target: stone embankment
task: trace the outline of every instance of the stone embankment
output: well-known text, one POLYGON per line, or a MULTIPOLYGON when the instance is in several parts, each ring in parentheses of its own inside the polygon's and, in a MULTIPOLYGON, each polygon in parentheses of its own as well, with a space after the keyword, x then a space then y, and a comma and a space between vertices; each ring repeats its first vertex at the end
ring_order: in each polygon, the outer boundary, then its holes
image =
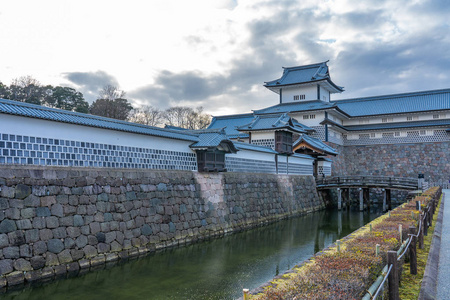
POLYGON ((203 239, 249 228, 287 217, 320 209, 324 206, 315 189, 315 184, 312 176, 295 176, 248 173, 234 173, 204 174, 186 171, 150 171, 142 170, 43 168, 38 167, 2 166, 0 170, 0 287, 9 286, 58 276, 125 258, 141 255, 153 250, 189 243, 203 239))

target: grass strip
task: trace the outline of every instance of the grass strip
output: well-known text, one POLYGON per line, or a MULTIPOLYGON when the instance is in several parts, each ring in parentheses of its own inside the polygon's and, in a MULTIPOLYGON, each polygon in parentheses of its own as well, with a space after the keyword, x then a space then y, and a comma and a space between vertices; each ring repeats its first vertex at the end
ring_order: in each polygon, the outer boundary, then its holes
POLYGON ((433 235, 442 199, 442 195, 433 218, 432 226, 428 228, 428 235, 424 237, 424 246, 423 250, 417 247, 417 275, 410 275, 410 266, 409 262, 404 264, 401 278, 399 291, 400 299, 418 299, 423 278, 431 245, 433 235))

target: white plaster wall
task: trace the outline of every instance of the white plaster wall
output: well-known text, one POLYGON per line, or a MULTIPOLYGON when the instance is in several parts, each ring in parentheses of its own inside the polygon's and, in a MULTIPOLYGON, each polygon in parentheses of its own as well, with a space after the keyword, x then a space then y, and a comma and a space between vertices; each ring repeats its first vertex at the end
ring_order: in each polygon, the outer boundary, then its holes
POLYGON ((323 126, 319 124, 321 123, 320 122, 324 120, 325 116, 324 112, 312 111, 311 112, 297 113, 290 113, 289 115, 297 120, 298 122, 307 126, 323 126), (305 114, 310 115, 312 114, 315 115, 315 119, 303 119, 303 115, 307 115, 305 114))
POLYGON ((71 140, 84 142, 109 144, 165 150, 188 152, 194 152, 188 147, 192 142, 132 133, 71 124, 12 115, 0 114, 0 133, 4 133, 20 135, 71 140))
POLYGON ((330 101, 329 92, 329 91, 325 89, 321 86, 320 87, 320 99, 318 99, 324 101, 328 102, 330 101))
POLYGON ((269 161, 274 162, 275 160, 275 154, 262 152, 247 150, 240 150, 236 153, 232 154, 226 154, 227 157, 239 158, 244 159, 251 159, 256 160, 269 161))
POLYGON ((306 165, 311 166, 313 165, 314 159, 309 159, 297 157, 291 156, 289 158, 289 163, 298 164, 306 165))
POLYGON ((306 101, 317 100, 317 85, 310 85, 306 86, 287 88, 283 88, 282 91, 282 103, 297 102, 306 101), (294 100, 294 95, 301 95, 304 94, 306 99, 302 100, 294 100))
POLYGON ((274 131, 262 131, 260 132, 252 132, 251 134, 251 138, 252 140, 267 139, 274 139, 275 137, 274 131))

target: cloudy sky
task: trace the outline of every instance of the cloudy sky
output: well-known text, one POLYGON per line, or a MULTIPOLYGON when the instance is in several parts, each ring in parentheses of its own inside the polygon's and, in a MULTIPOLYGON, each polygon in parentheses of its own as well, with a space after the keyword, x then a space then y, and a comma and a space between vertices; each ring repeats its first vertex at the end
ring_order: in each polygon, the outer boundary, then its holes
POLYGON ((2 0, 0 7, 0 81, 9 85, 14 78, 30 75, 43 84, 70 86, 82 92, 89 102, 95 100, 100 89, 107 84, 112 84, 127 92, 127 97, 134 106, 151 105, 164 109, 174 105, 203 106, 206 112, 215 115, 246 112, 278 103, 278 96, 263 87, 264 82, 279 78, 283 68, 329 60, 331 76, 335 83, 345 87, 346 92, 333 96, 337 99, 435 89, 450 88, 450 0, 380 0, 372 1, 350 0, 146 0, 117 1, 113 0, 53 0, 2 0))

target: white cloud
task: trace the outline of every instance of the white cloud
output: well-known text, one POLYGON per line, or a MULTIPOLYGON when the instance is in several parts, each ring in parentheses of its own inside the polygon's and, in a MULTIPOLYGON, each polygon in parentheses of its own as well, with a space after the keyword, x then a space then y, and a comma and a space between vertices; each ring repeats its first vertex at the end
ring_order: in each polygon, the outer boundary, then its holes
MULTIPOLYGON (((346 87, 346 92, 337 96, 342 98, 448 87, 449 47, 449 20, 450 4, 445 0, 389 1, 359 1, 355 0, 303 1, 256 0, 252 1, 220 0, 199 0, 105 1, 71 1, 67 0, 19 1, 5 0, 0 7, 0 57, 5 60, 0 66, 0 81, 8 84, 14 78, 30 74, 44 84, 80 84, 66 74, 104 74, 103 79, 112 79, 132 97, 135 104, 171 105, 180 104, 203 105, 208 112, 214 114, 246 111, 277 103, 278 96, 264 89, 263 82, 280 77, 283 66, 301 65, 330 59, 331 76, 335 82, 346 87)), ((104 81, 92 79, 90 83, 82 88, 93 93, 96 85, 104 81)))

